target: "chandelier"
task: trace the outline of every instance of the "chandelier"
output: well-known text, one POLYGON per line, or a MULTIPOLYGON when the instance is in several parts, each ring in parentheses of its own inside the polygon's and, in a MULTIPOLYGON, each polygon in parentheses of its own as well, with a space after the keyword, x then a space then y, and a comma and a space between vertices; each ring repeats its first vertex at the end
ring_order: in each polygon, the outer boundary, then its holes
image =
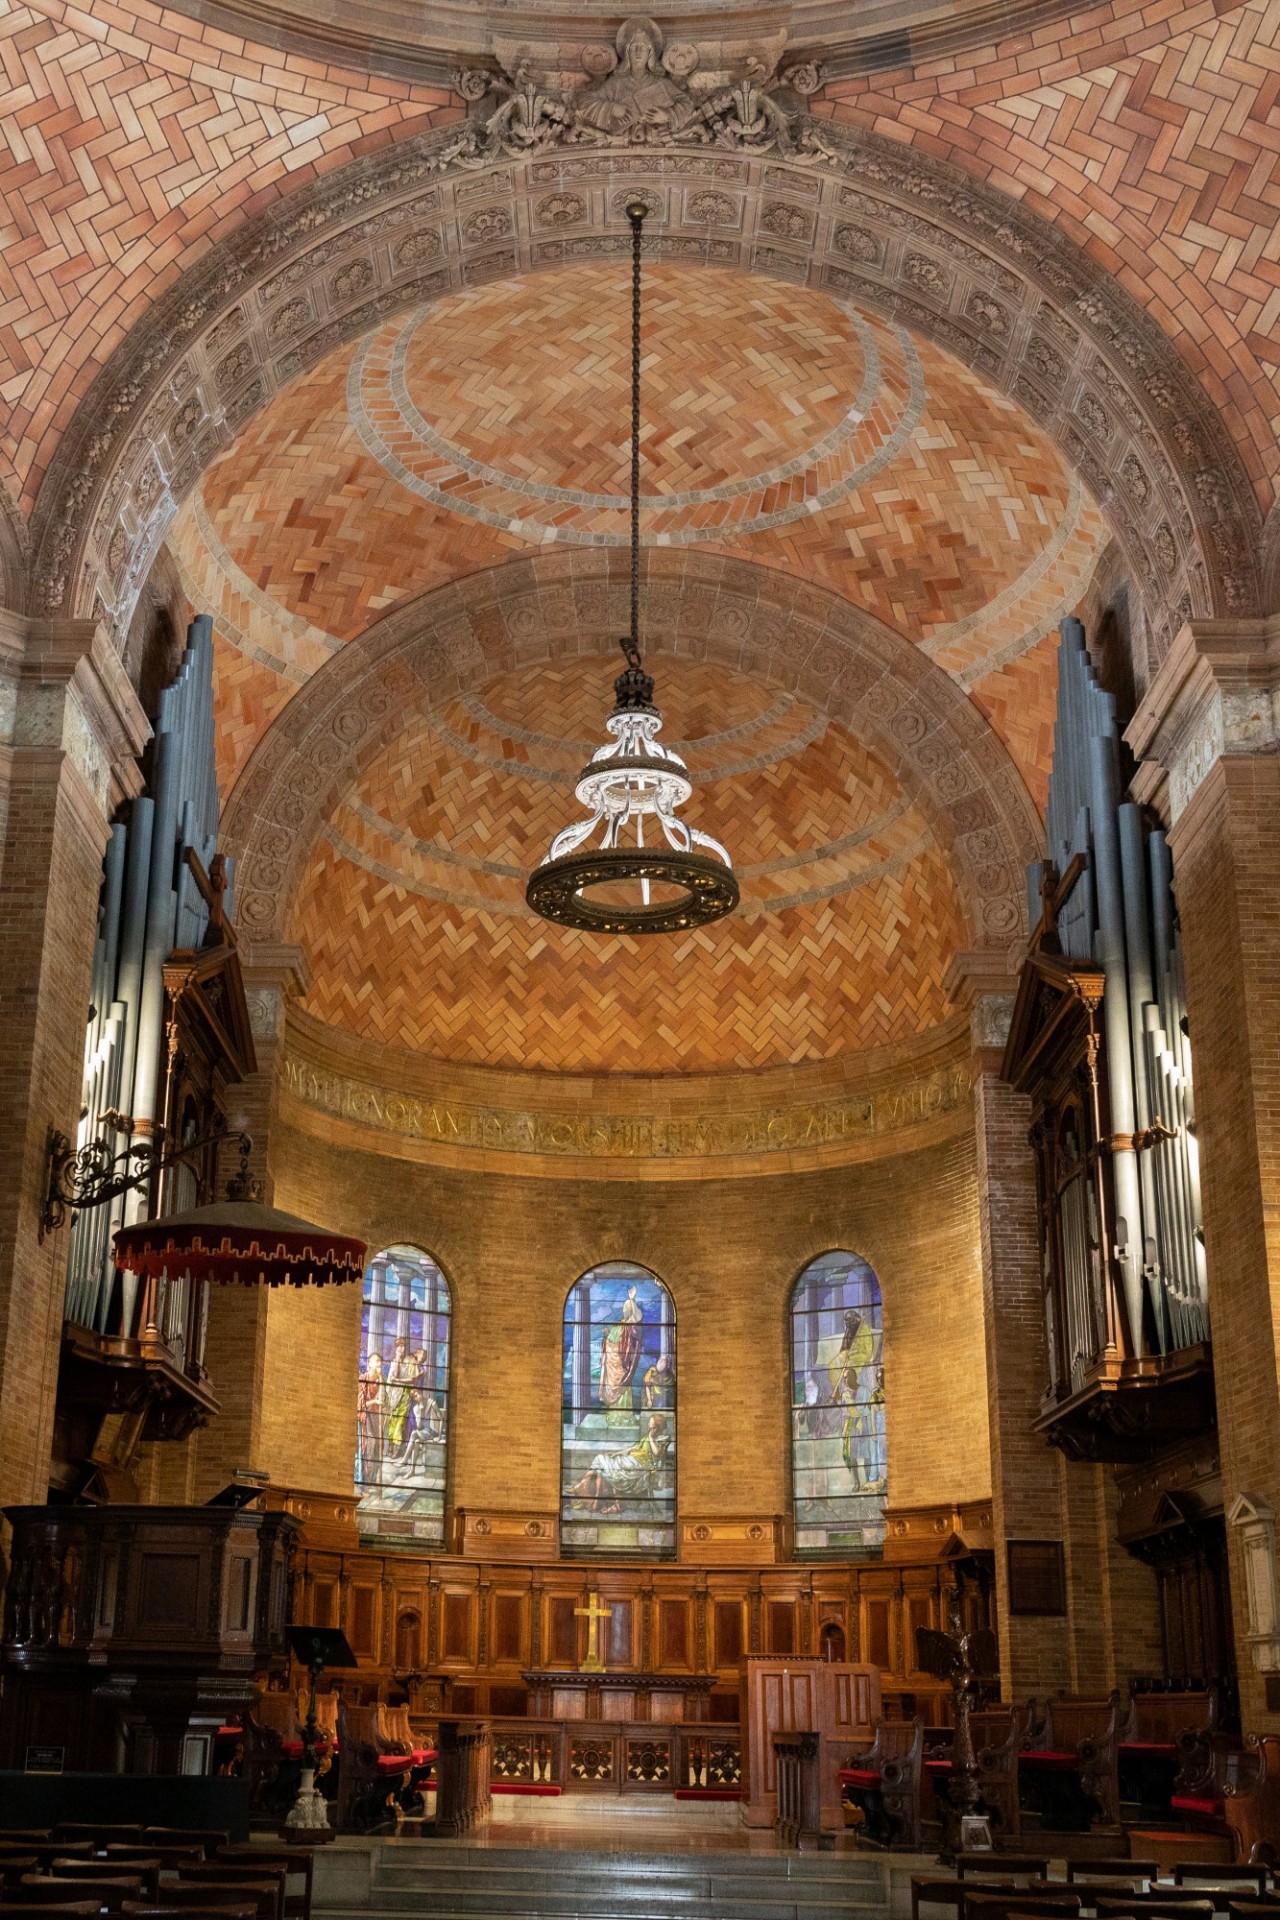
POLYGON ((676 932, 715 921, 736 908, 740 894, 728 853, 720 843, 677 817, 694 790, 684 759, 658 739, 663 719, 653 702, 654 680, 644 669, 639 642, 640 475, 640 304, 642 228, 650 208, 635 200, 626 206, 632 237, 630 556, 630 632, 619 643, 627 664, 615 682, 616 705, 604 724, 611 740, 596 749, 578 779, 574 794, 589 815, 557 833, 545 858, 527 881, 526 902, 539 917, 585 931, 634 934, 676 932))

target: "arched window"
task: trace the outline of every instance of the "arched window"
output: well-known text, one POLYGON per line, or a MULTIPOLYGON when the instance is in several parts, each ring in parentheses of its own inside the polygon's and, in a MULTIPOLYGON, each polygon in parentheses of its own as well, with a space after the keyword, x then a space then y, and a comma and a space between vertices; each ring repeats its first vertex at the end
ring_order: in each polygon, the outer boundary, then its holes
POLYGON ((855 1554, 881 1551, 884 1542, 887 1477, 884 1413, 881 1292, 875 1273, 862 1258, 838 1250, 814 1259, 796 1280, 790 1307, 792 1458, 795 1545, 797 1552, 855 1554))
POLYGON ((567 1557, 631 1553, 648 1557, 674 1555, 676 1547, 676 1358, 674 1309, 667 1290, 646 1268, 616 1261, 593 1269, 577 1281, 566 1298, 563 1333, 561 1552, 567 1557))
POLYGON ((362 1311, 355 1476, 359 1533, 384 1545, 438 1544, 443 1540, 449 1405, 450 1294, 446 1279, 430 1256, 416 1246, 396 1245, 377 1253, 366 1268, 362 1311))

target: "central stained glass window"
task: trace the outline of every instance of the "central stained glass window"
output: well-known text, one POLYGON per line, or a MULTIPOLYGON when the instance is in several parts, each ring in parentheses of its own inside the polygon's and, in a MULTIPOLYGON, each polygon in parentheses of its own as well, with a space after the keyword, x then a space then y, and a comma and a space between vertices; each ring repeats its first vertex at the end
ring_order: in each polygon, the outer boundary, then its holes
POLYGON ((376 1254, 366 1268, 362 1320, 355 1474, 358 1534, 383 1546, 437 1544, 443 1541, 449 1400, 450 1294, 444 1275, 426 1252, 412 1245, 394 1245, 376 1254))
POLYGON ((849 1252, 833 1251, 814 1259, 797 1279, 791 1299, 791 1396, 794 1532, 796 1552, 839 1554, 856 1558, 883 1550, 887 1493, 881 1293, 876 1275, 866 1261, 849 1252))
POLYGON ((563 1334, 561 1499, 560 1549, 565 1557, 624 1554, 673 1558, 676 1550, 676 1349, 674 1308, 665 1286, 645 1268, 622 1261, 596 1267, 576 1281, 566 1300, 563 1334))

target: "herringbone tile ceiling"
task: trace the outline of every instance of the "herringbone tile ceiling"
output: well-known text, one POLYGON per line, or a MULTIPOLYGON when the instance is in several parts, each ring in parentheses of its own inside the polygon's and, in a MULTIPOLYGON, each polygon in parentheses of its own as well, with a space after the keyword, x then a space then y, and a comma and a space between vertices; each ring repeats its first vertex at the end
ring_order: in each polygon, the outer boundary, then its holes
MULTIPOLYGON (((826 585, 926 648, 984 707, 1041 799, 1055 688, 1036 643, 1082 596, 1106 538, 1101 518, 1046 439, 1014 406, 945 354, 823 294, 753 276, 654 264, 645 275, 644 443, 645 538, 741 556, 826 585)), ((220 734, 223 780, 229 784, 266 723, 323 659, 394 602, 546 543, 609 545, 626 540, 628 300, 617 266, 578 266, 473 289, 389 322, 357 345, 338 350, 256 417, 186 505, 170 541, 193 598, 218 614, 220 734)))
MULTIPOLYGON (((746 675, 732 680, 677 658, 658 662, 669 736, 687 741, 697 773, 696 822, 729 842, 744 891, 740 914, 689 939, 603 942, 547 927, 524 908, 523 879, 573 813, 572 778, 600 734, 610 673, 550 668, 464 696, 409 724, 337 805, 299 886, 293 926, 313 965, 308 1011, 369 1040, 461 1061, 558 1070, 696 1071, 812 1061, 903 1041, 945 1018, 944 971, 967 936, 947 857, 924 817, 854 737, 778 687, 746 675)), ((643 473, 645 539, 701 546, 814 580, 872 613, 958 679, 1003 738, 1037 798, 1044 798, 1056 680, 1052 624, 1083 597, 1106 538, 1099 513, 1024 414, 939 350, 825 295, 760 278, 655 265, 646 274, 643 473)), ((264 729, 322 663, 395 602, 533 548, 626 542, 628 298, 617 266, 579 267, 480 287, 395 319, 321 363, 255 418, 185 506, 170 543, 192 601, 216 612, 221 773, 228 787, 264 729)))
POLYGON ((606 666, 506 675, 406 726, 336 809, 302 880, 292 932, 308 952, 314 975, 305 1006, 317 1017, 380 1043, 470 1063, 556 1070, 668 1073, 794 1064, 901 1041, 936 1024, 949 1011, 941 980, 965 927, 946 858, 922 814, 868 750, 806 702, 751 674, 726 680, 717 669, 660 653, 652 657, 669 738, 681 743, 699 779, 688 817, 730 843, 744 898, 737 916, 684 938, 602 939, 552 927, 528 914, 523 882, 559 827, 577 815, 572 782, 599 730, 610 682, 606 666), (546 732, 528 729, 532 711, 546 732))

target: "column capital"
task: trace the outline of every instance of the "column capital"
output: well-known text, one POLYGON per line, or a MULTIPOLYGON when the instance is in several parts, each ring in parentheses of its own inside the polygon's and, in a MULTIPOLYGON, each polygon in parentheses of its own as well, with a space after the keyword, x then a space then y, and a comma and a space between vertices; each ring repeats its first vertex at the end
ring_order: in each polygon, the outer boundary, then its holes
POLYGON ((1172 826, 1219 759, 1276 752, 1280 746, 1280 617, 1261 620, 1189 622, 1180 629, 1124 735, 1140 765, 1134 784, 1135 798, 1155 806, 1172 826))
POLYGON ((282 1037, 287 1006, 305 993, 310 983, 311 971, 304 948, 292 943, 258 942, 240 947, 239 954, 254 1040, 275 1045, 282 1037))
MULTIPOLYGON (((975 1055, 1002 1056, 1008 1038, 1019 979, 1019 952, 1011 946, 963 950, 953 957, 944 976, 944 990, 952 1002, 969 1013, 971 1042, 975 1055)), ((982 1064, 996 1070, 996 1062, 990 1058, 982 1064)))
POLYGON ((152 730, 120 658, 104 627, 90 620, 33 619, 0 608, 0 735, 16 751, 61 753, 75 767, 105 820, 121 801, 140 793, 143 783, 139 759, 152 730))

